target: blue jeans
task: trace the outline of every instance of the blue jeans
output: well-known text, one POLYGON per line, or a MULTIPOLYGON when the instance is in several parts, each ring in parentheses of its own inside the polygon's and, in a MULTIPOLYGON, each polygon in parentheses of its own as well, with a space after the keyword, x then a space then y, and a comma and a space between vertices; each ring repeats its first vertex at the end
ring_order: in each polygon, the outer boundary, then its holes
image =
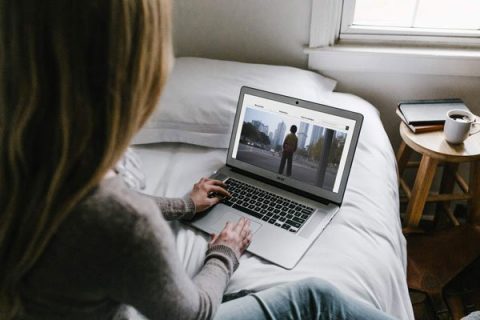
POLYGON ((480 320, 480 311, 476 311, 471 313, 465 317, 464 317, 460 320, 480 320))
POLYGON ((325 281, 317 278, 310 278, 282 285, 265 290, 221 304, 214 318, 215 320, 260 319, 267 319, 271 320, 282 319, 346 319, 385 320, 394 318, 379 310, 362 302, 350 299, 344 295, 332 285, 325 281))

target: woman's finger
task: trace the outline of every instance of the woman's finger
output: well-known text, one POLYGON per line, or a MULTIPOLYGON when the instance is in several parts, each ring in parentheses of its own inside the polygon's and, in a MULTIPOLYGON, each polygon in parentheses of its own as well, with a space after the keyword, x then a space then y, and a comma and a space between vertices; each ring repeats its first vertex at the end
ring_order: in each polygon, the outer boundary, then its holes
POLYGON ((210 243, 214 243, 217 239, 219 235, 214 233, 211 234, 211 239, 210 243))
POLYGON ((215 205, 219 203, 221 200, 220 198, 216 197, 210 197, 212 198, 208 198, 208 204, 210 207, 215 205))
POLYGON ((247 238, 249 234, 249 232, 244 229, 240 235, 243 242, 244 241, 247 239, 247 238))
POLYGON ((252 240, 251 236, 248 237, 242 240, 242 244, 243 250, 246 250, 249 246, 251 244, 251 240, 252 240))
POLYGON ((227 185, 222 181, 221 180, 209 179, 207 182, 208 184, 220 186, 224 188, 227 188, 227 185))
POLYGON ((208 185, 207 188, 207 193, 215 192, 217 195, 221 195, 225 197, 230 197, 231 195, 230 193, 223 188, 218 186, 208 185))
POLYGON ((244 237, 249 233, 250 233, 250 227, 251 223, 249 219, 244 219, 246 220, 244 224, 240 230, 239 231, 243 238, 244 237))
POLYGON ((239 235, 243 229, 244 226, 247 220, 243 217, 241 217, 234 227, 233 230, 233 231, 238 233, 239 235))

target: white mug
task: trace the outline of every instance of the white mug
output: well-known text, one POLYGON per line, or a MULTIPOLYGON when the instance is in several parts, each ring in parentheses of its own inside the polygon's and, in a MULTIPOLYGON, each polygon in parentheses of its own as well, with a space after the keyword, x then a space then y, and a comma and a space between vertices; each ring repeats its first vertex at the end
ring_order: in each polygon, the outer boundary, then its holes
POLYGON ((474 134, 480 132, 480 130, 472 132, 472 128, 476 125, 480 125, 480 123, 476 121, 476 116, 469 112, 464 110, 459 110, 455 109, 447 112, 447 115, 444 127, 444 133, 446 141, 452 144, 458 144, 462 143, 465 139, 474 134))

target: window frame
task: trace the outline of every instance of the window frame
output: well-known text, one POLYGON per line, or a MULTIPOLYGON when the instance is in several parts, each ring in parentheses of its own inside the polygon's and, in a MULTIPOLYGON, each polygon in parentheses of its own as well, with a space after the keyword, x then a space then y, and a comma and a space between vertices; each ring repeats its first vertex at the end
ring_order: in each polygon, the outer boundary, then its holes
POLYGON ((369 43, 373 42, 380 43, 389 43, 435 46, 470 47, 480 47, 480 30, 433 29, 425 28, 394 27, 374 26, 363 26, 353 25, 354 12, 356 0, 340 0, 343 3, 341 15, 341 24, 337 39, 337 43, 348 42, 362 42, 369 43))
POLYGON ((350 39, 345 39, 345 34, 341 40, 340 34, 344 2, 345 0, 312 0, 312 6, 309 45, 303 50, 308 56, 308 68, 322 72, 338 71, 359 72, 379 72, 459 76, 471 76, 476 77, 480 76, 480 47, 475 45, 465 46, 447 39, 447 43, 442 43, 438 37, 434 37, 432 43, 416 42, 423 39, 412 38, 399 35, 393 41, 373 35, 357 34, 349 35, 350 39))

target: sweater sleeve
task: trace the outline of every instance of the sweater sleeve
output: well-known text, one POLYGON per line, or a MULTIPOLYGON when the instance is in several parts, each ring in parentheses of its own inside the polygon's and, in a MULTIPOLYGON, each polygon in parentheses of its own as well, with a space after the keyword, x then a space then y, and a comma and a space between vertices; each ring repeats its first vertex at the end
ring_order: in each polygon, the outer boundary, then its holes
POLYGON ((196 211, 195 206, 189 195, 182 198, 171 198, 161 197, 144 194, 142 192, 142 195, 153 200, 166 220, 176 220, 180 219, 187 220, 191 220, 194 216, 196 211))
POLYGON ((159 212, 157 207, 152 203, 150 208, 141 212, 134 208, 130 208, 130 216, 135 218, 128 223, 125 236, 130 238, 122 266, 111 283, 110 294, 114 299, 133 306, 150 320, 161 319, 208 319, 212 318, 221 302, 222 297, 231 276, 238 265, 238 261, 234 253, 230 248, 223 246, 212 246, 207 252, 204 266, 196 276, 192 279, 186 274, 175 250, 174 239, 169 226, 159 212))

